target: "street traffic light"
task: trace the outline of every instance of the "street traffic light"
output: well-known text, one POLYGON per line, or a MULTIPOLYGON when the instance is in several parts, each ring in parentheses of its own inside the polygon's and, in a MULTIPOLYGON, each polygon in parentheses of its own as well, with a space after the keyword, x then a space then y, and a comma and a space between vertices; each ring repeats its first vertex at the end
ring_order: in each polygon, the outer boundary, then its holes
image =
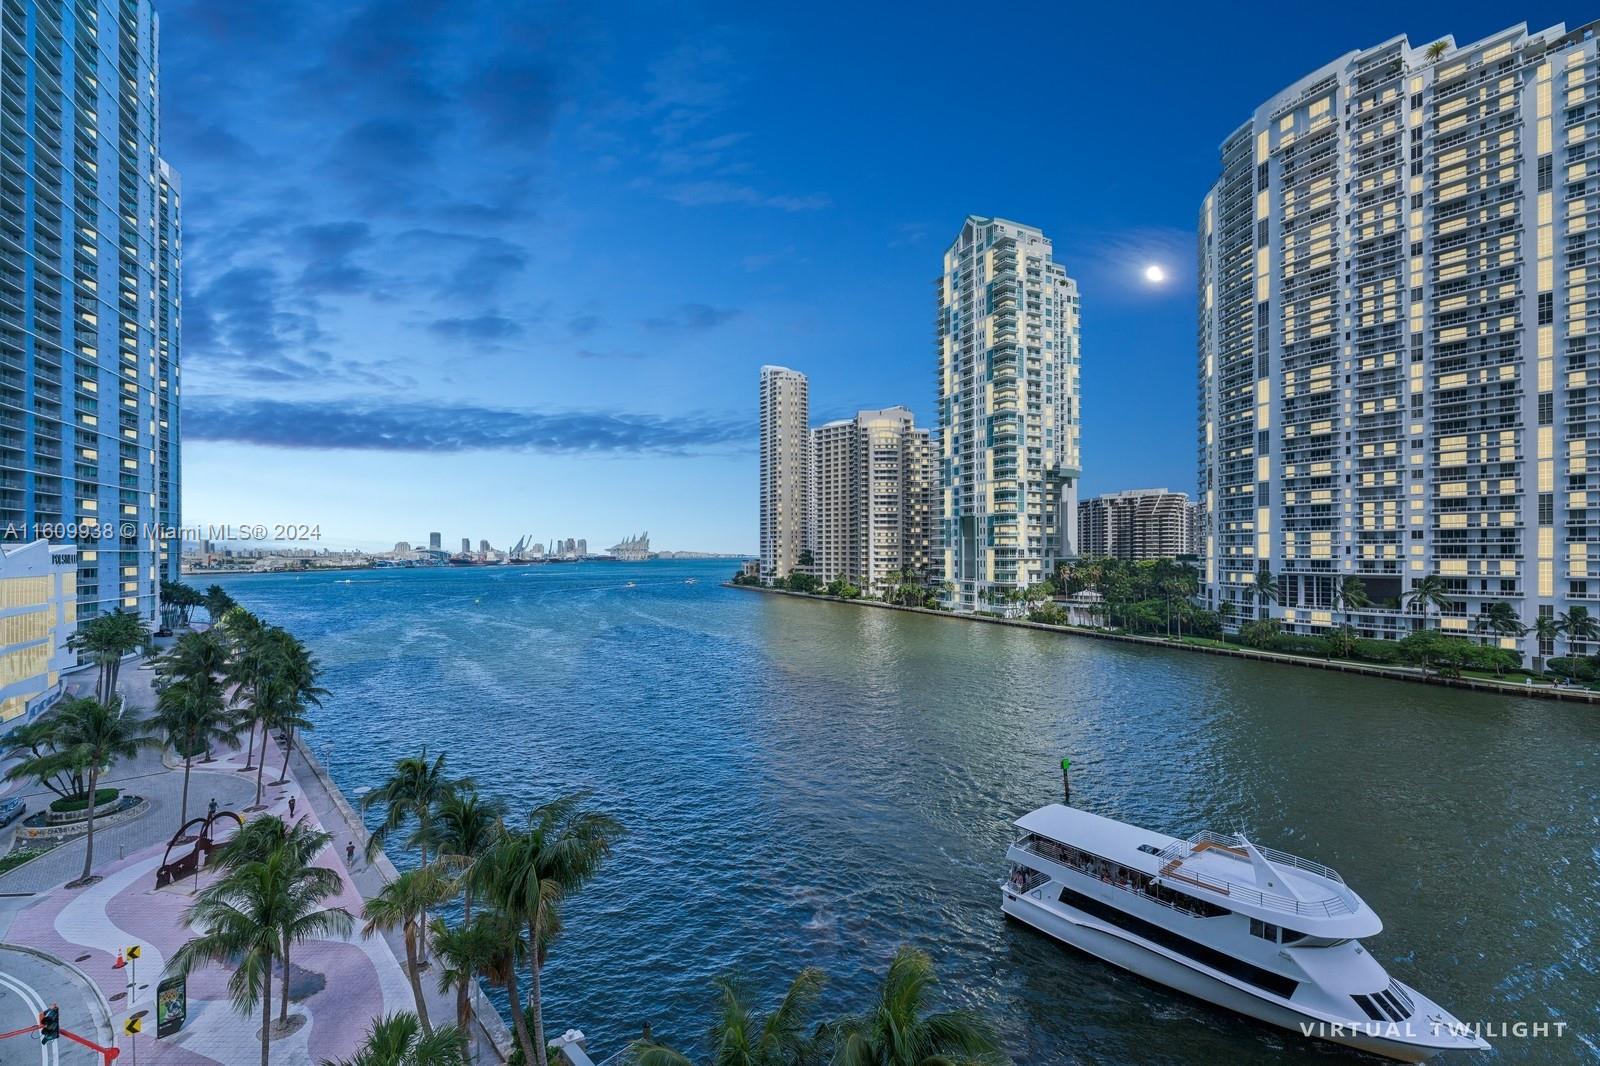
POLYGON ((41 1044, 48 1043, 57 1040, 60 1035, 60 1024, 59 1009, 56 1004, 51 1004, 48 1008, 40 1013, 39 1020, 41 1027, 41 1044))

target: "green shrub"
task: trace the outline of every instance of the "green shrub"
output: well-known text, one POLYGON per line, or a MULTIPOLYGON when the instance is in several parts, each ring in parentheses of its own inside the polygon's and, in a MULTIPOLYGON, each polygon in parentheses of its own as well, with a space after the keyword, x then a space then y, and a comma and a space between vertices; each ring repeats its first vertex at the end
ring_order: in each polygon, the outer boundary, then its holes
POLYGON ((1065 609, 1055 604, 1046 603, 1038 605, 1031 609, 1028 615, 1029 621, 1044 624, 1061 626, 1069 624, 1069 615, 1065 609))
POLYGON ((1353 643, 1351 653, 1353 657, 1359 660, 1377 664, 1397 664, 1403 659, 1396 642, 1367 638, 1358 638, 1353 643))
POLYGON ((1329 649, 1327 640, 1319 636, 1294 634, 1280 634, 1272 639, 1268 646, 1271 650, 1284 653, 1311 656, 1327 656, 1329 649))
MULTIPOLYGON (((89 806, 87 796, 82 795, 54 800, 50 805, 50 809, 56 813, 69 813, 87 810, 89 806)), ((119 795, 119 790, 112 788, 101 788, 96 791, 94 806, 99 807, 116 799, 119 795)))
POLYGON ((1281 624, 1275 619, 1263 619, 1246 623, 1241 627, 1238 635, 1241 643, 1252 648, 1265 650, 1271 648, 1276 640, 1281 636, 1281 624))
POLYGON ((1594 680, 1597 675, 1595 659, 1590 657, 1576 657, 1568 656, 1551 658, 1546 661, 1546 667, 1549 672, 1566 679, 1586 682, 1594 680))

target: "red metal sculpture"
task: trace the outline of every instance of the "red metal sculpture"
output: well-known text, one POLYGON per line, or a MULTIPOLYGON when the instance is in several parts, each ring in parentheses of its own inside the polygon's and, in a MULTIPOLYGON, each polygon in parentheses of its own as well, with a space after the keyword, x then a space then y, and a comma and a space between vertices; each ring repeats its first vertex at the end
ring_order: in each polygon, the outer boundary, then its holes
POLYGON ((236 830, 243 826, 243 818, 231 811, 214 811, 204 816, 193 818, 186 822, 169 841, 163 861, 156 874, 156 888, 163 888, 184 877, 197 873, 209 858, 210 853, 222 844, 214 835, 216 823, 223 820, 231 820, 236 830), (173 848, 192 841, 193 848, 174 859, 173 848), (190 835, 191 828, 196 826, 200 828, 197 834, 190 835))

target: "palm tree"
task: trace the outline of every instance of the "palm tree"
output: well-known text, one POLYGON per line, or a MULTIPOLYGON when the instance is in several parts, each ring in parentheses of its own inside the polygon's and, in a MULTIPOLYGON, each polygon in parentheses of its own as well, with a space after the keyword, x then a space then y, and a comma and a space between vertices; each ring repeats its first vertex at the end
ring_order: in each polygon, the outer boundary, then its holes
POLYGON ((1481 610, 1474 624, 1474 629, 1479 632, 1486 632, 1499 636, 1524 636, 1528 631, 1528 627, 1523 624, 1515 609, 1507 602, 1497 600, 1481 610))
POLYGON ((97 700, 82 698, 68 698, 60 708, 61 747, 87 777, 86 790, 88 808, 84 865, 80 877, 66 887, 81 887, 98 880, 92 873, 96 799, 100 776, 118 761, 134 757, 140 750, 159 745, 159 739, 148 733, 145 724, 122 713, 121 705, 110 706, 97 700))
MULTIPOLYGON (((315 828, 303 817, 291 825, 278 817, 257 818, 246 822, 236 835, 208 861, 208 866, 225 871, 239 868, 249 863, 262 861, 275 853, 281 853, 300 867, 309 867, 331 842, 331 835, 315 828)), ((282 992, 280 998, 280 1026, 287 1023, 289 996, 289 960, 291 943, 285 942, 282 947, 282 992)))
POLYGON ((1553 649, 1555 641, 1561 637, 1563 631, 1559 622, 1551 615, 1539 614, 1536 618, 1532 631, 1537 638, 1540 654, 1538 658, 1538 668, 1542 673, 1544 666, 1543 648, 1548 645, 1553 649))
MULTIPOLYGON (((288 687, 297 706, 303 711, 309 706, 321 707, 321 697, 329 693, 317 684, 317 680, 320 670, 315 658, 306 646, 285 629, 275 628, 269 632, 267 639, 272 649, 272 675, 288 687)), ((277 724, 283 729, 285 741, 283 779, 287 779, 289 757, 293 747, 297 731, 314 729, 313 723, 303 715, 277 724)))
POLYGON ((1557 623, 1560 630, 1566 637, 1570 651, 1576 651, 1580 655, 1582 645, 1600 638, 1600 622, 1583 606, 1575 606, 1561 615, 1557 623))
POLYGON ((274 1026, 272 1016, 272 969, 280 960, 288 977, 287 947, 295 943, 314 938, 342 937, 348 933, 353 919, 345 909, 320 905, 341 890, 342 881, 334 870, 305 863, 296 847, 288 844, 234 866, 200 892, 186 914, 186 923, 203 931, 183 944, 168 963, 169 971, 187 976, 207 962, 234 968, 227 987, 235 1009, 247 1014, 262 1004, 261 1066, 268 1066, 274 1026))
POLYGON ((866 1015, 844 1019, 832 1025, 835 1041, 834 1066, 947 1066, 951 1064, 993 1064, 1007 1061, 991 1028, 980 1016, 964 1011, 925 1013, 938 980, 928 954, 903 945, 894 956, 874 1007, 866 1015))
POLYGON ((532 1034, 523 1013, 516 974, 509 975, 507 987, 516 1035, 527 1063, 548 1066, 542 1016, 540 971, 558 920, 557 908, 564 897, 579 890, 594 874, 623 831, 619 822, 608 814, 584 809, 587 793, 575 793, 543 804, 530 812, 524 829, 507 830, 480 862, 475 875, 482 881, 486 894, 507 918, 526 927, 531 958, 528 1009, 532 1019, 532 1034))
POLYGON ((251 706, 252 712, 263 726, 263 748, 262 757, 256 768, 257 775, 255 798, 252 810, 262 809, 261 799, 265 762, 265 733, 273 728, 289 728, 293 725, 310 726, 287 683, 275 677, 267 677, 257 682, 251 706))
MULTIPOLYGON (((807 1032, 809 1016, 814 1009, 826 976, 818 968, 805 968, 797 974, 776 1010, 762 1018, 750 1005, 748 990, 737 980, 726 975, 711 982, 719 993, 719 1009, 709 1033, 713 1066, 786 1066, 818 1060, 818 1041, 807 1032)), ((642 1039, 628 1049, 635 1066, 693 1066, 686 1055, 665 1045, 642 1039)))
POLYGON ((1268 568, 1263 565, 1255 573, 1253 583, 1249 589, 1249 594, 1257 609, 1257 615, 1261 616, 1261 610, 1264 605, 1277 603, 1279 594, 1279 584, 1268 568))
MULTIPOLYGON (((369 838, 366 849, 369 860, 377 855, 391 835, 403 825, 414 822, 416 827, 409 841, 420 848, 422 866, 428 866, 433 838, 433 813, 438 805, 458 789, 472 786, 470 778, 452 779, 445 774, 445 756, 441 754, 430 762, 424 746, 420 755, 397 760, 393 771, 383 785, 362 797, 360 808, 364 811, 380 803, 385 807, 385 819, 369 838)), ((428 960, 425 934, 420 947, 420 957, 424 963, 428 960)), ((425 912, 420 917, 421 927, 426 930, 427 916, 425 912)))
POLYGON ((180 830, 187 822, 187 804, 193 756, 203 750, 208 751, 213 743, 235 741, 237 737, 233 721, 228 715, 220 690, 195 680, 186 679, 174 683, 163 689, 158 696, 155 721, 170 748, 183 757, 184 774, 180 806, 180 830))
POLYGON ((1446 583, 1437 573, 1420 578, 1409 592, 1404 595, 1403 600, 1408 609, 1420 612, 1425 619, 1430 608, 1442 611, 1453 603, 1449 595, 1446 583))
POLYGON ((1450 45, 1446 40, 1440 39, 1430 44, 1425 50, 1425 56, 1430 63, 1436 61, 1449 50, 1450 45))
POLYGON ((1336 611, 1346 615, 1350 612, 1370 606, 1371 602, 1364 583, 1360 577, 1353 575, 1347 575, 1335 584, 1333 592, 1333 604, 1336 611))
POLYGON ((116 610, 81 621, 68 642, 69 649, 87 654, 98 666, 97 699, 103 704, 110 703, 115 694, 122 658, 149 644, 149 629, 141 617, 131 612, 116 610))
POLYGON ((485 797, 469 784, 458 783, 458 787, 438 802, 431 816, 431 842, 439 859, 462 875, 464 895, 463 906, 463 921, 469 924, 473 921, 474 887, 469 875, 472 866, 493 844, 501 832, 505 809, 503 801, 485 797))
POLYGON ((426 867, 402 873, 365 903, 363 937, 369 937, 378 932, 399 928, 402 932, 406 958, 406 972, 412 988, 420 1021, 424 1032, 431 1035, 432 1030, 420 978, 420 965, 417 950, 428 908, 443 902, 452 894, 448 883, 436 868, 426 867))
POLYGON ((157 678, 164 681, 182 679, 209 679, 221 687, 221 678, 227 671, 229 664, 228 649, 220 634, 210 631, 184 633, 156 663, 157 678))
POLYGON ((254 769, 255 727, 259 719, 254 706, 261 682, 267 675, 267 668, 271 663, 270 647, 265 639, 267 629, 257 616, 237 605, 223 614, 221 628, 231 652, 226 679, 234 688, 234 698, 239 709, 238 725, 248 731, 246 770, 254 769))
POLYGON ((227 611, 236 605, 234 600, 220 585, 214 584, 206 589, 203 595, 203 604, 207 611, 210 622, 214 625, 225 615, 227 611))
POLYGON ((518 927, 508 925, 503 915, 492 913, 479 913, 475 919, 454 927, 437 918, 430 923, 430 937, 439 966, 438 985, 440 991, 454 990, 456 997, 456 1024, 463 1056, 467 1054, 467 1040, 472 1011, 470 994, 473 981, 480 975, 495 977, 501 975, 507 944, 521 945, 518 927))
POLYGON ((353 1059, 323 1060, 321 1066, 463 1066, 467 1061, 466 1053, 460 1048, 455 1027, 444 1027, 429 1034, 421 1031, 418 1017, 408 1012, 399 1012, 375 1020, 366 1040, 353 1059))

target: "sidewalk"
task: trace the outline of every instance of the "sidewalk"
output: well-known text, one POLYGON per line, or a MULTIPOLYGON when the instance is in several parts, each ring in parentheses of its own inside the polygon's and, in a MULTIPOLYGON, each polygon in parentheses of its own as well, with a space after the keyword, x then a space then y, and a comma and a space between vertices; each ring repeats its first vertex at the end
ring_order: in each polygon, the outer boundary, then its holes
MULTIPOLYGON (((61 887, 81 872, 83 842, 73 842, 0 877, 0 933, 11 946, 31 952, 29 993, 66 1006, 82 998, 99 999, 79 1013, 106 1017, 125 1055, 137 1039, 139 1060, 160 1066, 230 1066, 259 1059, 259 1014, 247 1019, 233 1009, 226 992, 227 970, 213 966, 195 972, 188 982, 189 1017, 180 1033, 157 1042, 152 1017, 139 1037, 122 1036, 121 1023, 131 1012, 154 1009, 154 991, 168 957, 192 934, 183 919, 197 886, 193 879, 157 891, 154 878, 177 824, 183 773, 163 767, 158 753, 146 753, 107 780, 151 799, 151 810, 134 821, 96 832, 95 871, 103 880, 78 891, 61 887), (142 946, 135 987, 133 968, 114 969, 118 952, 136 943, 142 946)), ((327 905, 344 907, 355 919, 350 936, 296 945, 291 954, 290 1013, 306 1019, 295 1031, 273 1041, 272 1062, 286 1066, 308 1066, 354 1054, 377 1015, 415 1010, 399 933, 362 938, 362 902, 396 874, 387 857, 346 870, 343 845, 354 839, 359 855, 367 837, 358 817, 316 764, 296 748, 287 784, 273 786, 284 761, 279 744, 257 740, 256 760, 267 760, 262 798, 270 813, 287 819, 289 798, 296 799, 296 818, 332 833, 335 840, 316 862, 339 873, 342 891, 327 905)), ((219 808, 242 811, 254 798, 255 774, 244 772, 244 751, 234 750, 192 768, 189 809, 192 818, 216 796, 219 808)), ((474 1035, 485 1063, 499 1063, 510 1042, 497 1013, 480 995, 486 1022, 474 1035)), ((421 979, 431 1018, 437 1025, 454 1022, 454 993, 439 991, 436 969, 421 979)), ((125 668, 121 688, 131 709, 153 705, 150 671, 125 668)), ((282 977, 274 977, 273 1012, 276 1018, 282 977)), ((0 1062, 10 1062, 11 1047, 0 1048, 0 1062)))

